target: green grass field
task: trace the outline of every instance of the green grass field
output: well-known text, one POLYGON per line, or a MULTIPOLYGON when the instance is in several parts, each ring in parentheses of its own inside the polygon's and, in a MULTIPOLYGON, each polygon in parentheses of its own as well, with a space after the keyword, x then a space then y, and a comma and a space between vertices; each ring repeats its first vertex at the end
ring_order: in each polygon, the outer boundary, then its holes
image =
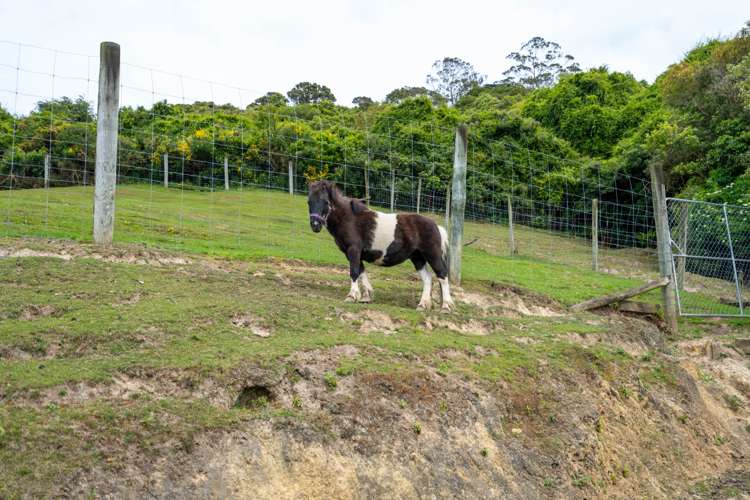
MULTIPOLYGON (((277 192, 254 190, 242 192, 207 192, 125 185, 118 187, 115 241, 119 243, 140 243, 148 246, 245 260, 269 257, 296 258, 316 263, 345 264, 345 260, 327 233, 315 234, 309 230, 305 198, 277 192)), ((606 274, 589 272, 589 248, 576 240, 550 236, 520 227, 516 230, 522 257, 506 257, 505 233, 499 225, 467 223, 466 240, 480 239, 465 251, 464 275, 466 279, 495 280, 535 289, 568 303, 631 284, 635 281, 606 274), (560 287, 551 285, 549 275, 557 276, 560 287), (574 287, 564 287, 566 282, 572 283, 574 287)), ((43 190, 8 191, 0 193, 0 218, 4 221, 1 234, 14 237, 33 236, 90 241, 92 229, 93 188, 74 187, 43 190)), ((621 269, 634 269, 629 258, 622 257, 621 269)), ((646 267, 642 262, 637 269, 646 267)))
MULTIPOLYGON (((315 234, 308 228, 306 198, 279 192, 260 190, 218 192, 166 189, 159 185, 118 185, 115 233, 115 243, 136 243, 154 247, 235 259, 252 260, 269 257, 294 258, 316 263, 344 265, 346 261, 326 233, 315 234)), ((635 249, 601 249, 600 266, 608 272, 592 272, 590 242, 517 226, 515 230, 519 256, 508 257, 507 227, 492 224, 468 222, 465 229, 465 241, 477 240, 464 251, 463 276, 466 280, 494 281, 519 286, 545 294, 565 304, 571 304, 599 295, 636 285, 658 276, 653 254, 635 249)), ((92 230, 93 190, 90 186, 0 192, 0 235, 11 237, 31 236, 90 241, 92 230)), ((733 312, 734 308, 708 297, 718 295, 709 286, 703 294, 692 294, 695 302, 707 301, 715 312, 733 312)), ((659 294, 651 293, 648 300, 657 300, 659 294)))

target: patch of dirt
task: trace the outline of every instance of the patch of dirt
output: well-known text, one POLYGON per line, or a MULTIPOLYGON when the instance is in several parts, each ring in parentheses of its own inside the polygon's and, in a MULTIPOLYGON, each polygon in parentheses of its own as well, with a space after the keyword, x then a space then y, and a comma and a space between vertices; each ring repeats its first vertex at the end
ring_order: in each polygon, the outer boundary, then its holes
POLYGON ((285 286, 290 286, 292 285, 292 281, 281 273, 275 273, 275 277, 279 280, 279 282, 285 286))
POLYGON ((524 345, 529 345, 536 344, 540 342, 538 339, 536 339, 529 337, 513 337, 513 340, 518 343, 524 345))
POLYGON ((262 321, 256 316, 249 313, 245 313, 243 314, 237 314, 232 317, 231 322, 233 326, 246 329, 250 331, 254 335, 265 338, 269 337, 271 335, 271 331, 267 327, 263 326, 262 321))
POLYGON ((57 311, 56 307, 49 305, 30 305, 23 309, 18 319, 29 321, 54 315, 57 311))
POLYGON ((132 295, 122 300, 117 302, 113 305, 117 306, 128 305, 134 305, 141 301, 143 296, 141 292, 137 292, 132 295))
POLYGON ((34 250, 26 248, 14 249, 0 248, 0 258, 18 258, 39 257, 58 258, 64 260, 71 260, 73 256, 64 252, 53 252, 34 250))
POLYGON ((511 317, 530 316, 541 316, 545 317, 562 316, 561 309, 549 301, 538 298, 511 287, 492 284, 493 294, 487 294, 456 288, 454 292, 456 300, 473 306, 483 311, 490 311, 494 314, 511 317))
POLYGON ((355 325, 359 332, 364 334, 379 333, 386 335, 394 334, 405 322, 399 319, 395 319, 386 313, 370 309, 364 309, 355 313, 341 313, 339 317, 342 321, 355 325))
POLYGON ((493 330, 492 325, 482 321, 471 319, 465 322, 452 321, 447 319, 434 318, 430 318, 425 320, 423 324, 426 329, 431 330, 436 327, 445 328, 464 335, 475 336, 485 336, 490 334, 493 330))
POLYGON ((587 321, 586 324, 598 326, 607 325, 605 332, 591 333, 569 333, 561 336, 564 340, 586 346, 592 346, 600 343, 622 349, 631 356, 641 356, 649 352, 664 348, 666 340, 663 332, 651 322, 643 318, 619 314, 615 311, 611 311, 595 320, 587 321))
POLYGON ((692 498, 717 500, 722 499, 730 499, 743 500, 750 499, 750 470, 730 470, 718 477, 713 477, 704 481, 700 481, 692 485, 689 492, 692 498))
POLYGON ((731 346, 718 341, 701 339, 702 340, 684 341, 677 344, 678 350, 682 355, 681 366, 696 379, 705 401, 710 404, 714 412, 723 414, 727 421, 731 422, 736 430, 750 432, 750 411, 750 364, 747 357, 737 351, 731 346))
POLYGON ((301 274, 299 273, 308 274, 312 271, 314 273, 320 273, 342 275, 349 275, 348 267, 342 266, 320 265, 313 264, 301 260, 293 259, 287 259, 282 261, 274 261, 272 262, 274 266, 288 273, 301 274))
POLYGON ((230 408, 235 402, 244 384, 275 385, 279 379, 253 376, 253 370, 231 377, 232 382, 220 381, 209 378, 197 380, 195 374, 188 371, 172 370, 143 370, 115 374, 108 383, 81 382, 77 383, 69 383, 27 393, 4 394, 0 387, 0 402, 27 406, 44 407, 50 404, 63 405, 82 404, 93 401, 135 400, 145 396, 156 399, 175 398, 186 400, 205 400, 220 408, 230 408))
POLYGON ((174 255, 161 251, 136 247, 132 245, 120 245, 109 247, 103 247, 62 240, 54 240, 54 251, 45 249, 33 248, 43 246, 42 241, 34 241, 32 245, 23 246, 24 240, 18 240, 19 245, 0 248, 0 258, 20 258, 39 257, 56 258, 68 261, 75 258, 88 258, 108 262, 160 266, 182 265, 191 263, 192 261, 182 256, 174 255))

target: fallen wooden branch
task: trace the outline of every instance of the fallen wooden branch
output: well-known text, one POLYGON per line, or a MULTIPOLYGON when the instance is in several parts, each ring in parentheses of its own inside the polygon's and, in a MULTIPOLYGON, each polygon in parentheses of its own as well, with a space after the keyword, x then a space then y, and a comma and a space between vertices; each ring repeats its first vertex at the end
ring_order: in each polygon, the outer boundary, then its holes
POLYGON ((471 245, 480 239, 477 237, 472 240, 464 244, 465 247, 467 247, 471 245))
POLYGON ((648 314, 655 315, 659 313, 660 309, 659 304, 649 303, 637 301, 624 300, 617 305, 617 309, 620 311, 627 312, 643 314, 648 314))
POLYGON ((571 311, 584 311, 599 308, 617 302, 621 302, 631 297, 645 293, 654 289, 666 286, 669 282, 669 277, 662 277, 661 279, 649 282, 641 286, 623 291, 588 300, 570 307, 571 311))

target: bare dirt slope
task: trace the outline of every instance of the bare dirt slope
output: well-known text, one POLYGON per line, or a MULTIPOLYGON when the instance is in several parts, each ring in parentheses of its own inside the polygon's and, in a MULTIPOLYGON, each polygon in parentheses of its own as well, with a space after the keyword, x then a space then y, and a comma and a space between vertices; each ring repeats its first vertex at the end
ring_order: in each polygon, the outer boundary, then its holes
POLYGON ((60 493, 76 496, 92 491, 119 498, 137 492, 155 497, 320 498, 551 498, 589 497, 606 498, 747 497, 750 448, 746 413, 727 409, 726 396, 733 393, 746 405, 749 370, 732 356, 715 363, 704 355, 686 356, 668 367, 668 384, 642 386, 632 374, 619 373, 608 376, 591 371, 572 377, 543 370, 531 379, 490 384, 455 376, 446 376, 426 367, 405 373, 351 375, 331 389, 323 377, 344 358, 359 354, 356 349, 343 347, 329 351, 308 352, 289 359, 295 371, 279 379, 262 371, 246 373, 244 391, 267 396, 270 407, 298 407, 304 416, 248 421, 234 429, 198 435, 189 452, 168 447, 154 458, 133 453, 117 472, 97 467, 77 475, 60 493), (708 388, 696 379, 698 369, 717 374, 708 388))

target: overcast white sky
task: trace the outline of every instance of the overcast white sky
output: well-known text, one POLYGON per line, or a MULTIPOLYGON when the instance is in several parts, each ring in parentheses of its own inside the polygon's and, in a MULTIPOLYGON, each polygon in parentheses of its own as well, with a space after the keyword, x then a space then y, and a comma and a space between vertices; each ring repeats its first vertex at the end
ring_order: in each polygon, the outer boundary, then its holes
MULTIPOLYGON (((452 55, 469 61, 492 82, 509 66, 505 56, 535 34, 557 42, 586 68, 606 64, 612 69, 632 72, 637 78, 651 80, 703 38, 734 34, 750 16, 748 1, 566 1, 444 1, 440 0, 356 1, 176 1, 0 0, 1 39, 96 56, 99 42, 107 39, 121 44, 123 62, 236 86, 245 91, 202 83, 124 65, 122 104, 149 104, 155 99, 167 97, 172 101, 206 99, 245 105, 270 89, 284 93, 297 82, 307 80, 329 85, 341 104, 349 104, 354 96, 366 95, 380 101, 391 90, 402 85, 423 85, 433 60, 452 55)), ((0 46, 0 103, 10 111, 25 112, 41 97, 81 94, 95 101, 95 84, 85 82, 97 74, 97 60, 23 47, 2 42, 0 46), (19 58, 22 71, 15 70, 19 58)))

